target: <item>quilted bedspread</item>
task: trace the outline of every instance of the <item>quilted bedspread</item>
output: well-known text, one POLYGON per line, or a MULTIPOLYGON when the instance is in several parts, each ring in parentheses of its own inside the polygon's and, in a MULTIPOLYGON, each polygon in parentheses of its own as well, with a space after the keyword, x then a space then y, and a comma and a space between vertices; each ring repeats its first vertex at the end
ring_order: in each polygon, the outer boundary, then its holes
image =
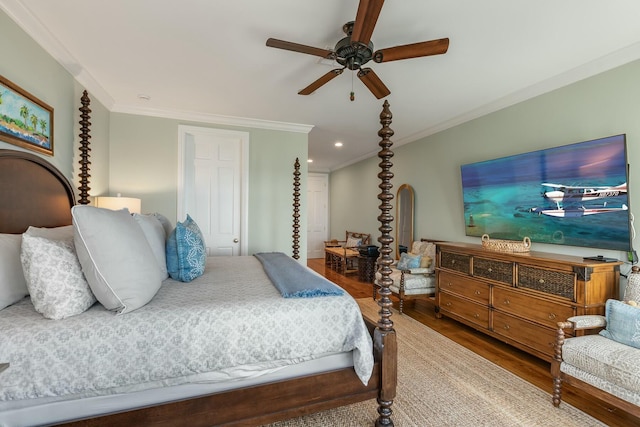
POLYGON ((209 372, 228 372, 231 377, 237 372, 275 368, 311 359, 328 353, 354 350, 354 369, 363 383, 367 383, 373 368, 372 343, 355 300, 348 295, 293 299, 284 299, 266 276, 259 261, 252 256, 240 257, 213 257, 208 259, 204 275, 188 284, 166 279, 156 296, 144 307, 123 315, 116 315, 97 304, 83 314, 57 321, 46 319, 34 310, 29 298, 0 311, 0 362, 10 362, 10 367, 0 375, 0 401, 71 395, 88 396, 187 383, 196 377, 201 382, 209 372))

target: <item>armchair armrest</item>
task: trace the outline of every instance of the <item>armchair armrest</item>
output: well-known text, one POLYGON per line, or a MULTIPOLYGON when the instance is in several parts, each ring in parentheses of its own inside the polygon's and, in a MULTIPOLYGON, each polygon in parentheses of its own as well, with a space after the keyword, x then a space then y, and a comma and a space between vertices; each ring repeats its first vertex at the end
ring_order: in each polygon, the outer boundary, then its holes
POLYGON ((567 319, 567 322, 571 322, 573 330, 582 330, 598 328, 602 328, 606 327, 606 317, 599 315, 583 315, 579 316, 574 316, 567 319))
POLYGON ((565 329, 573 331, 592 329, 603 329, 606 325, 606 317, 599 315, 582 315, 571 317, 564 322, 557 322, 556 338, 554 346, 554 357, 552 361, 551 372, 554 378, 559 378, 559 367, 562 360, 562 349, 565 339, 565 329))

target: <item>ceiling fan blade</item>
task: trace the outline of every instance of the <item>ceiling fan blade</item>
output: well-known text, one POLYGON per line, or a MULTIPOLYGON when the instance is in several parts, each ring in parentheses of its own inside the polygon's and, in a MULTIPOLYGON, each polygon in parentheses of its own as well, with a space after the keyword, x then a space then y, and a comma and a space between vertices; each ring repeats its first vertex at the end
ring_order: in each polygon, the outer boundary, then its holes
POLYGON ((360 79, 367 87, 378 100, 390 94, 390 91, 384 84, 371 68, 363 68, 358 71, 358 76, 360 79))
POLYGON ((325 74, 305 88, 298 92, 299 95, 309 95, 315 91, 322 86, 341 74, 344 70, 344 68, 340 69, 334 69, 325 74))
POLYGON ((368 45, 376 24, 384 2, 384 0, 360 0, 358 9, 351 36, 351 43, 358 43, 368 45))
POLYGON ((314 47, 291 42, 284 41, 272 38, 269 38, 266 43, 266 46, 271 47, 307 54, 317 56, 328 59, 333 59, 335 53, 330 50, 318 48, 314 47))
POLYGON ((374 61, 378 63, 411 58, 443 54, 447 52, 449 45, 449 38, 443 38, 435 40, 393 47, 379 50, 374 53, 374 61))

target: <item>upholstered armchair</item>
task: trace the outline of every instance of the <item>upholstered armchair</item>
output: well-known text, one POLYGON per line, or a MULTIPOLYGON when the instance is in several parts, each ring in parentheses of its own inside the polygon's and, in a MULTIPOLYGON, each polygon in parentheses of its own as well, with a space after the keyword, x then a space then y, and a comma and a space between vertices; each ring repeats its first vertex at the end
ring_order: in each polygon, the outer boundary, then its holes
MULTIPOLYGON (((390 276, 394 283, 390 286, 391 293, 399 298, 399 311, 402 315, 405 301, 414 301, 420 299, 429 299, 435 295, 436 285, 434 270, 435 268, 435 243, 422 239, 419 241, 414 241, 409 252, 401 254, 399 260, 391 266, 392 272, 390 276)), ((376 274, 375 282, 373 288, 373 298, 377 299, 378 280, 382 277, 379 271, 376 274)))
POLYGON ((551 364, 551 374, 553 378, 553 406, 560 406, 563 383, 574 386, 635 416, 640 417, 640 332, 640 274, 635 266, 634 272, 630 274, 623 301, 611 299, 606 301, 605 316, 593 315, 574 316, 563 322, 559 322, 555 346, 555 356, 551 364))

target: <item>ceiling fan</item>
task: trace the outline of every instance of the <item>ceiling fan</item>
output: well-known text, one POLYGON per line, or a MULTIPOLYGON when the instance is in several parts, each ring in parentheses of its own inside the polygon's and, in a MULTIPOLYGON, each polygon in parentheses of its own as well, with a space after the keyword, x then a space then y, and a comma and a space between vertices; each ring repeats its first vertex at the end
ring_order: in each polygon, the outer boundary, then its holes
MULTIPOLYGON (((447 52, 449 44, 449 39, 445 38, 382 49, 374 51, 374 46, 370 39, 382 8, 384 0, 360 0, 355 21, 348 22, 342 26, 346 36, 337 43, 333 50, 319 48, 271 38, 266 41, 267 46, 321 57, 325 59, 334 60, 343 67, 331 70, 305 88, 299 91, 299 95, 309 95, 342 73, 347 68, 353 71, 357 71, 357 75, 377 99, 390 95, 390 91, 371 68, 361 68, 371 60, 378 63, 420 57, 443 54, 447 52)), ((351 100, 355 99, 352 91, 351 100)))

